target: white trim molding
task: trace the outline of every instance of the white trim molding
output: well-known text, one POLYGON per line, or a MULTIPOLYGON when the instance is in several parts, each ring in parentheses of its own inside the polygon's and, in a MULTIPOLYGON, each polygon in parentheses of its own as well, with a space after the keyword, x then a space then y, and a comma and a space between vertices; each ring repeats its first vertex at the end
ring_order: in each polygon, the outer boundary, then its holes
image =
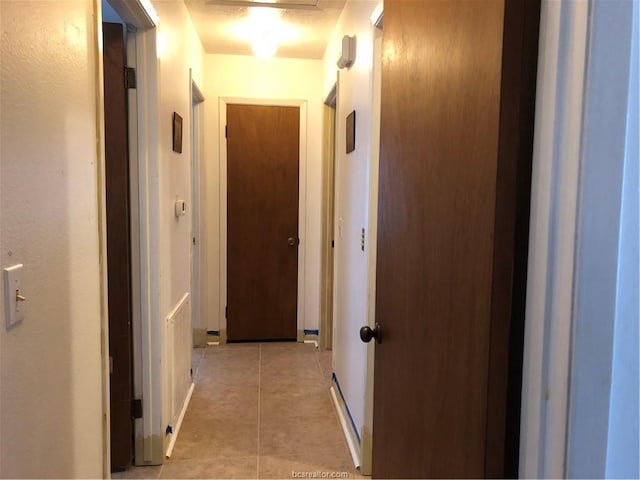
MULTIPOLYGON (((127 65, 136 68, 137 89, 129 90, 129 141, 132 277, 132 308, 134 397, 142 400, 144 416, 134 422, 135 446, 134 460, 136 465, 157 465, 162 463, 164 455, 162 440, 164 433, 162 422, 161 359, 162 353, 162 329, 159 321, 160 316, 159 245, 158 122, 157 118, 158 98, 158 60, 155 28, 145 28, 146 23, 140 22, 129 29, 127 40, 127 65)), ((120 16, 124 13, 119 9, 125 5, 129 10, 139 3, 113 2, 112 6, 120 16)))
POLYGON ((577 198, 581 136, 584 75, 587 47, 587 29, 589 6, 588 2, 556 2, 551 0, 542 2, 532 178, 529 260, 525 330, 520 453, 520 478, 562 478, 564 474, 571 322, 572 317, 577 198))
POLYGON ((156 27, 159 23, 159 17, 150 0, 108 0, 109 4, 117 11, 119 16, 129 25, 135 26, 136 28, 147 29, 156 27))
POLYGON ((631 52, 633 2, 562 2, 542 0, 532 181, 532 191, 523 377, 519 476, 523 478, 603 478, 606 470, 613 333, 615 317, 616 281, 627 110, 631 52))

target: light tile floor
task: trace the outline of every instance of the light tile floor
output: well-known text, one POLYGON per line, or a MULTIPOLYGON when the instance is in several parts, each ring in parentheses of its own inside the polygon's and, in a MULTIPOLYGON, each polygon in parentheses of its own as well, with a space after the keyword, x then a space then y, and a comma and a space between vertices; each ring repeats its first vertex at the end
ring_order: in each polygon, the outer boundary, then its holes
POLYGON ((201 478, 206 479, 243 478, 293 478, 295 472, 344 472, 350 478, 362 478, 354 468, 330 395, 331 351, 317 351, 312 344, 288 343, 250 343, 213 346, 202 349, 194 349, 194 376, 195 388, 171 457, 163 466, 133 468, 125 472, 113 474, 112 478, 201 478))

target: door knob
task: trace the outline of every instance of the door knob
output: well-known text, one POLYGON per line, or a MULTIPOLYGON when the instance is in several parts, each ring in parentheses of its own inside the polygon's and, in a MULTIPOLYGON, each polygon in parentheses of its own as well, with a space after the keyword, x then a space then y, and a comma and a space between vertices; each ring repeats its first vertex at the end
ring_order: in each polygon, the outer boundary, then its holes
POLYGON ((376 322, 373 329, 368 326, 363 326, 360 330, 360 337, 363 342, 368 343, 370 342, 372 338, 376 338, 376 343, 381 343, 381 330, 380 325, 376 322))
POLYGON ((288 245, 290 246, 294 246, 298 244, 300 240, 294 237, 289 237, 288 240, 288 245))

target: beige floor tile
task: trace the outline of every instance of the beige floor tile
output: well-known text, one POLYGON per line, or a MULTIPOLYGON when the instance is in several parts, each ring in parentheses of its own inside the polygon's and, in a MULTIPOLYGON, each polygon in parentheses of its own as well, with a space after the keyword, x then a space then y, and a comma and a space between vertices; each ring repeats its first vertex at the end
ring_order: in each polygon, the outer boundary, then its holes
POLYGON ((159 478, 162 466, 145 466, 141 467, 131 466, 128 470, 121 472, 115 472, 111 474, 111 479, 157 479, 159 478))
POLYGON ((181 460, 190 459, 201 459, 219 457, 240 457, 258 455, 258 425, 256 421, 245 422, 241 419, 231 418, 222 420, 216 419, 186 419, 180 432, 171 459, 181 460))
POLYGON ((314 393, 321 394, 326 390, 322 382, 322 376, 318 373, 311 373, 303 375, 298 375, 292 374, 288 375, 284 374, 279 375, 271 374, 261 374, 260 391, 262 392, 266 391, 273 392, 284 391, 293 393, 301 389, 309 393, 314 393))
POLYGON ((347 447, 342 432, 334 415, 325 415, 321 416, 285 418, 281 417, 261 417, 260 424, 260 453, 267 455, 303 454, 316 451, 326 453, 343 453, 347 447))
POLYGON ((311 390, 302 387, 298 387, 273 393, 262 392, 260 399, 260 415, 266 417, 276 417, 291 418, 289 417, 327 416, 332 417, 334 412, 329 392, 327 388, 316 389, 315 387, 311 390))
POLYGON ((220 385, 208 387, 204 387, 196 386, 189 406, 189 410, 197 411, 198 413, 213 412, 217 410, 236 411, 240 413, 247 413, 251 408, 257 411, 259 396, 259 389, 257 383, 254 385, 248 385, 232 387, 228 387, 220 385))
POLYGON ((307 344, 295 342, 266 342, 261 344, 261 349, 263 354, 268 354, 274 352, 283 352, 300 353, 311 352, 315 351, 315 346, 312 344, 307 344))
POLYGON ((241 374, 241 373, 258 375, 259 369, 259 361, 257 357, 256 358, 216 359, 202 363, 198 371, 198 376, 204 379, 225 374, 241 374))
POLYGON ((311 452, 304 455, 293 455, 281 456, 265 455, 260 457, 259 462, 259 466, 258 477, 266 479, 277 479, 294 478, 295 474, 315 474, 320 475, 316 478, 322 478, 322 474, 338 474, 334 478, 363 478, 355 468, 351 459, 346 453, 342 455, 311 452))
POLYGON ((160 473, 163 478, 255 478, 259 472, 262 478, 291 478, 291 472, 347 472, 350 478, 357 478, 358 474, 353 465, 330 398, 331 352, 317 351, 313 345, 293 343, 234 344, 206 348, 203 352, 193 352, 200 357, 194 380, 196 386, 171 458, 160 473))
POLYGON ((195 460, 186 460, 178 461, 170 460, 163 466, 160 478, 167 479, 248 479, 257 477, 257 456, 249 456, 247 457, 222 458, 195 460))
POLYGON ((257 428, 259 417, 257 394, 255 400, 250 402, 246 400, 236 403, 221 403, 216 406, 208 405, 204 401, 200 407, 197 403, 193 406, 190 404, 189 408, 183 420, 181 430, 188 434, 191 429, 198 430, 205 428, 219 428, 218 424, 229 424, 235 422, 242 425, 253 424, 257 428))
POLYGON ((253 388, 257 389, 259 385, 259 376, 258 372, 242 372, 220 371, 216 372, 210 371, 201 373, 198 377, 194 379, 195 389, 202 391, 208 390, 207 394, 211 394, 212 390, 216 390, 222 388, 226 389, 249 388, 253 388))
POLYGON ((332 358, 333 352, 330 350, 323 350, 317 352, 317 359, 321 369, 324 375, 328 375, 330 376, 333 370, 332 365, 332 358))
POLYGON ((205 359, 213 358, 218 357, 218 358, 234 356, 236 358, 255 356, 260 355, 261 347, 259 343, 239 343, 237 344, 228 344, 208 347, 205 353, 205 359))
POLYGON ((284 359, 271 362, 263 362, 261 365, 260 374, 262 382, 266 378, 271 378, 284 377, 292 379, 302 379, 313 380, 322 378, 322 372, 314 358, 310 358, 303 361, 290 360, 284 359))

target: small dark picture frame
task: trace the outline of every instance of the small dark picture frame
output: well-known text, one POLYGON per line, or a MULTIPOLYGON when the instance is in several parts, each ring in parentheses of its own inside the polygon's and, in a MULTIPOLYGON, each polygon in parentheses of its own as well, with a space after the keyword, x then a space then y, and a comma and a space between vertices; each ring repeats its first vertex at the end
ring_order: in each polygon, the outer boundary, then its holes
POLYGON ((181 116, 175 112, 173 114, 173 151, 178 153, 182 153, 182 132, 183 120, 181 116))
POLYGON ((356 113, 354 109, 347 117, 346 120, 346 154, 350 153, 355 150, 355 135, 356 117, 356 113))

